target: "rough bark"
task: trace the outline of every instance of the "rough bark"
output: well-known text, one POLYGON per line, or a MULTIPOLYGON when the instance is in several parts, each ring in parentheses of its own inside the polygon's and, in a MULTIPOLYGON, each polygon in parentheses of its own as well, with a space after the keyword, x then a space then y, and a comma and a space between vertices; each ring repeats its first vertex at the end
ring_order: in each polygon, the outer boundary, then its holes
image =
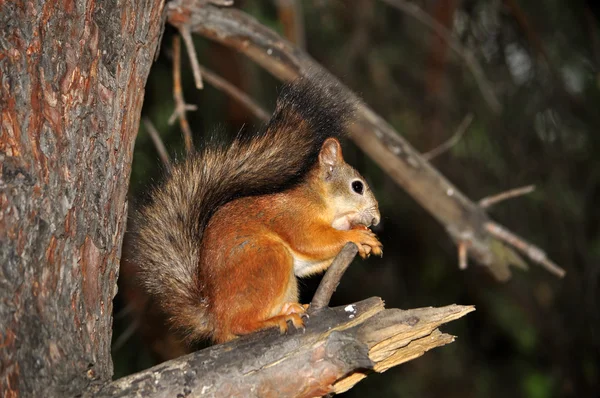
POLYGON ((474 310, 471 306, 453 305, 441 308, 425 308, 403 311, 396 309, 384 309, 381 299, 371 298, 348 306, 322 310, 306 321, 307 329, 282 336, 275 330, 264 331, 163 363, 145 371, 120 379, 104 387, 93 397, 177 397, 313 397, 346 391, 371 372, 383 372, 391 367, 416 358, 431 349, 454 341, 453 336, 442 333, 437 329, 441 324, 457 319, 474 310))
POLYGON ((123 0, 41 1, 0 1, 0 362, 0 396, 69 396, 80 392, 92 385, 110 380, 112 373, 110 349, 112 321, 112 300, 115 294, 122 239, 126 224, 127 206, 126 199, 134 141, 138 128, 145 83, 156 51, 162 27, 163 0, 127 1, 123 0))

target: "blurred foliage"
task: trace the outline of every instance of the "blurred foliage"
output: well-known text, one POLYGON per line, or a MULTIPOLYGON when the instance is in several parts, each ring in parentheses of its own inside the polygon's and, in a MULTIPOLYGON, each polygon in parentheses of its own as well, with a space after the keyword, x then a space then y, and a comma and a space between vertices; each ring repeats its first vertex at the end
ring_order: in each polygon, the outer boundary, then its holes
MULTIPOLYGON (((384 297, 388 307, 407 308, 455 303, 477 305, 477 311, 443 329, 460 337, 455 343, 380 375, 374 375, 359 384, 345 396, 486 397, 520 396, 535 398, 600 395, 600 289, 600 161, 600 18, 594 1, 472 0, 421 0, 414 3, 451 29, 455 37, 476 56, 504 110, 495 115, 486 104, 470 72, 444 42, 420 22, 378 0, 335 1, 302 0, 307 51, 357 93, 419 150, 426 152, 450 138, 464 116, 471 111, 476 119, 457 145, 431 162, 473 200, 523 185, 536 184, 536 193, 498 205, 490 210, 492 217, 546 250, 551 257, 568 271, 565 279, 559 280, 533 265, 528 273, 518 271, 507 284, 498 284, 476 263, 464 272, 458 271, 456 249, 442 228, 367 157, 347 142, 345 155, 369 180, 380 201, 383 220, 378 232, 386 249, 385 258, 354 262, 333 298, 336 306, 374 296, 384 297)), ((187 114, 199 146, 207 134, 229 135, 243 128, 254 128, 257 123, 247 111, 211 86, 199 92, 194 87, 186 55, 183 71, 186 101, 198 105, 198 111, 187 114)), ((264 108, 272 110, 277 94, 278 81, 241 56, 201 38, 195 38, 200 61, 250 94, 264 108)), ((167 26, 160 56, 147 83, 143 113, 154 121, 173 157, 181 159, 184 150, 178 126, 167 123, 173 109, 172 88, 171 42, 174 32, 167 26)), ((161 165, 147 133, 141 128, 135 150, 130 194, 134 206, 142 200, 149 186, 160 179, 161 165)), ((139 338, 133 338, 115 353, 116 377, 148 367, 156 361, 139 338)), ((235 3, 280 34, 283 29, 273 0, 248 0, 235 3)), ((115 339, 131 325, 131 317, 115 318, 115 339)), ((315 278, 302 282, 305 301, 309 299, 319 279, 315 278)), ((117 312, 128 305, 122 292, 114 304, 117 312)))

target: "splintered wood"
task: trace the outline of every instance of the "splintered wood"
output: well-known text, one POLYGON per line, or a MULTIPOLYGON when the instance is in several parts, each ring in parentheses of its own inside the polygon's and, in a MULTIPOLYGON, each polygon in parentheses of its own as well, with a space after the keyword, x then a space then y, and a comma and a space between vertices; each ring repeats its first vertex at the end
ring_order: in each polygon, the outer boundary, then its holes
POLYGON ((281 335, 275 330, 267 330, 237 339, 226 344, 217 345, 159 365, 147 370, 118 380, 104 387, 95 397, 119 397, 135 395, 148 397, 171 396, 184 392, 187 397, 216 397, 223 396, 256 397, 261 396, 311 397, 346 391, 370 373, 383 371, 419 357, 431 349, 453 342, 455 337, 441 332, 438 327, 475 310, 473 306, 452 305, 439 308, 424 308, 408 310, 385 309, 382 299, 374 297, 351 305, 334 308, 324 308, 310 317, 306 323, 306 330, 291 331, 288 335, 281 335))
MULTIPOLYGON (((356 336, 369 347, 369 358, 375 363, 371 370, 380 373, 390 368, 420 357, 426 352, 436 347, 442 346, 453 342, 456 337, 441 332, 438 327, 443 324, 459 318, 476 309, 472 306, 451 305, 446 307, 436 308, 423 308, 403 311, 396 309, 383 310, 363 323, 356 336)), ((356 372, 334 384, 333 392, 338 393, 346 391, 368 375, 363 372, 356 372)))

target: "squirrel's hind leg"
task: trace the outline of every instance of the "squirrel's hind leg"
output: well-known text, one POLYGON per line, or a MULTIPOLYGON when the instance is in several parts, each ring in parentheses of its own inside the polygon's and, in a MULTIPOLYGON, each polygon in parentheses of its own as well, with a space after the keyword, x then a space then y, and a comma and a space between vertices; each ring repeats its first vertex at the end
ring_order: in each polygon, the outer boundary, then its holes
POLYGON ((298 295, 297 280, 294 274, 293 265, 293 258, 286 247, 279 242, 268 239, 262 239, 252 242, 246 242, 242 252, 236 253, 235 260, 226 267, 237 274, 235 280, 244 281, 236 286, 230 286, 229 291, 221 290, 219 296, 214 302, 218 303, 221 310, 217 316, 219 324, 214 333, 214 340, 218 342, 225 342, 238 336, 247 334, 266 328, 277 327, 283 333, 287 332, 290 320, 296 329, 304 327, 303 317, 306 311, 306 306, 298 304, 298 295))

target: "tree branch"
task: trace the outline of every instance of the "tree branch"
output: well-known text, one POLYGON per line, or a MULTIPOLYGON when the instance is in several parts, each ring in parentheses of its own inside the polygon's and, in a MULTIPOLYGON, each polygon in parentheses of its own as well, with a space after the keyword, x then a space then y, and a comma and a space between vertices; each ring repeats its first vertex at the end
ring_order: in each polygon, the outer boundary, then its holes
POLYGON ((165 396, 208 397, 237 396, 251 397, 268 396, 311 397, 346 391, 371 372, 381 372, 422 355, 431 349, 453 342, 455 337, 440 332, 437 327, 474 311, 474 307, 454 305, 440 308, 424 308, 405 311, 394 309, 384 309, 382 300, 374 297, 348 306, 322 310, 307 320, 307 331, 294 331, 282 336, 274 329, 263 331, 237 339, 228 343, 214 346, 158 365, 142 372, 117 380, 103 387, 94 397, 115 397, 143 396, 148 398, 165 396))
POLYGON ((447 141, 435 148, 427 152, 422 154, 422 156, 426 161, 430 161, 436 157, 451 149, 454 146, 461 140, 463 136, 470 126, 473 120, 473 113, 468 113, 463 119, 453 135, 447 141))
POLYGON ((559 277, 564 277, 566 273, 565 270, 560 267, 549 259, 544 251, 498 224, 493 222, 488 222, 486 225, 486 229, 494 236, 525 254, 530 260, 540 265, 551 273, 559 277))
MULTIPOLYGON (((470 257, 486 267, 499 280, 510 279, 510 265, 523 266, 523 260, 517 252, 487 230, 486 225, 491 221, 483 208, 472 202, 435 169, 403 138, 386 122, 363 103, 348 89, 342 88, 343 95, 357 102, 356 120, 350 128, 351 137, 355 143, 444 226, 451 237, 458 244, 464 243, 470 257)), ((209 6, 199 6, 190 0, 175 0, 169 4, 169 22, 177 27, 183 25, 201 35, 242 52, 281 80, 290 81, 300 76, 313 77, 317 75, 323 79, 335 79, 306 54, 243 12, 235 9, 221 9, 209 6)))
POLYGON ((199 67, 199 63, 198 58, 190 31, 187 28, 183 27, 180 30, 180 34, 183 39, 185 44, 192 69, 194 79, 195 83, 197 89, 203 89, 203 85, 202 76, 199 67))
MULTIPOLYGON (((169 120, 169 124, 172 124, 178 118, 184 139, 185 147, 188 154, 193 152, 194 148, 191 129, 187 120, 186 112, 196 110, 197 106, 190 104, 186 104, 183 94, 181 75, 181 48, 180 39, 178 36, 174 36, 173 41, 173 95, 175 103, 175 109, 169 120)), ((193 57, 191 53, 189 57, 193 57)), ((193 55, 195 58, 195 51, 193 55)))
POLYGON ((479 206, 485 208, 489 208, 494 205, 501 202, 514 198, 528 194, 535 190, 535 185, 529 185, 522 187, 513 189, 490 196, 484 198, 479 201, 479 206))
POLYGON ((358 249, 354 243, 347 243, 342 250, 336 257, 323 278, 312 300, 309 312, 311 314, 321 311, 323 308, 327 307, 333 294, 338 286, 342 276, 358 252, 358 249))
POLYGON ((269 120, 270 116, 267 112, 254 102, 252 98, 225 79, 200 64, 199 68, 205 80, 215 88, 223 92, 233 98, 248 109, 259 120, 265 122, 269 120))
POLYGON ((148 117, 143 117, 142 121, 146 130, 150 136, 162 162, 166 169, 170 171, 171 165, 171 161, 167 151, 158 131, 148 117))

